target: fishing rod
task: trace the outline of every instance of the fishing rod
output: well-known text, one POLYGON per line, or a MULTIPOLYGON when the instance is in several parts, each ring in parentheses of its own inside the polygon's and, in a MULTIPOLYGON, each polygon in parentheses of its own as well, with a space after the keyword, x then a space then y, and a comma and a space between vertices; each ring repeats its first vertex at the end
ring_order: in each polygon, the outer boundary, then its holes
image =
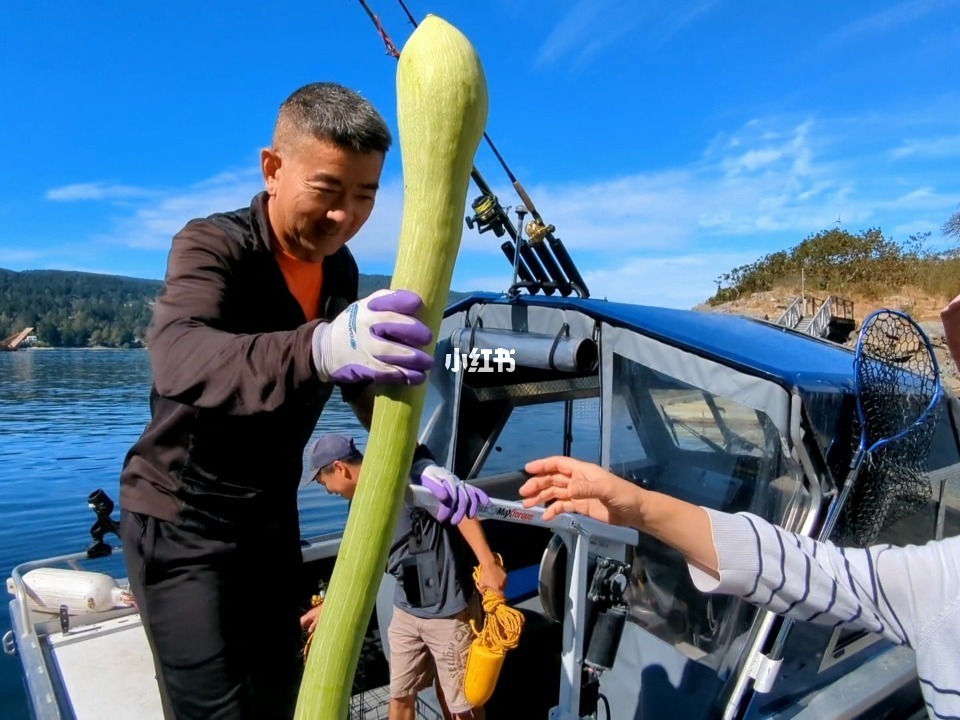
MULTIPOLYGON (((474 214, 464 219, 468 227, 482 233, 492 231, 497 238, 507 233, 512 241, 504 241, 500 248, 514 267, 515 279, 511 294, 523 286, 533 295, 541 289, 549 296, 558 290, 564 298, 574 291, 582 298, 589 297, 589 290, 561 240, 555 236, 555 225, 545 223, 529 195, 511 170, 488 134, 484 130, 483 138, 506 173, 524 206, 517 208, 518 220, 516 227, 489 185, 474 164, 470 173, 481 194, 470 204, 474 214), (522 219, 528 211, 532 219, 524 225, 522 219), (528 237, 523 239, 524 229, 528 237)), ((387 54, 399 60, 400 53, 376 15, 365 0, 358 0, 383 40, 387 54)), ((397 0, 412 25, 416 28, 418 24, 403 0, 397 0)))

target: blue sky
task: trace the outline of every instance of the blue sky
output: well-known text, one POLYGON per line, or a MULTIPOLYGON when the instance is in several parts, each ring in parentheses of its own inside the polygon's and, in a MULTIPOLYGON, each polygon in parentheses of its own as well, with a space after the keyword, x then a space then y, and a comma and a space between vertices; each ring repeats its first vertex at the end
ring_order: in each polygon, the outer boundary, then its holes
MULTIPOLYGON (((713 294, 717 275, 836 224, 854 232, 876 226, 897 240, 930 229, 935 243, 945 243, 938 229, 960 203, 960 0, 774 3, 751 0, 487 0, 408 0, 416 17, 435 12, 460 28, 474 43, 484 65, 490 93, 488 132, 547 220, 555 225, 596 297, 686 308, 713 294)), ((47 2, 8 4, 0 31, 0 67, 3 71, 3 191, 0 195, 0 268, 64 268, 162 279, 171 236, 190 218, 245 205, 260 187, 258 150, 269 141, 277 106, 296 87, 317 80, 334 80, 358 89, 376 104, 395 130, 395 64, 356 0, 205 3, 47 2)), ((350 244, 364 272, 392 272, 402 204, 398 145, 388 156, 381 193, 371 221, 350 244)), ((452 284, 457 289, 505 290, 511 271, 494 238, 466 229, 452 284)), ((475 163, 507 206, 518 203, 492 154, 482 145, 475 163)), ((395 0, 369 0, 399 47, 411 30, 395 0)))

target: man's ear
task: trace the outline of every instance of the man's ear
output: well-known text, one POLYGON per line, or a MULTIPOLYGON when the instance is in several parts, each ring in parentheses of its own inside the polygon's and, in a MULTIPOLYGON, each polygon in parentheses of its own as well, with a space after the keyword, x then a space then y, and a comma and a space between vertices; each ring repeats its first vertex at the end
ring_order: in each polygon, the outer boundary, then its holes
POLYGON ((352 481, 358 481, 361 466, 356 464, 344 462, 342 463, 344 476, 352 481))
POLYGON ((269 148, 265 148, 261 150, 261 169, 267 192, 271 196, 276 195, 276 188, 278 180, 278 174, 282 165, 282 158, 278 152, 269 148))

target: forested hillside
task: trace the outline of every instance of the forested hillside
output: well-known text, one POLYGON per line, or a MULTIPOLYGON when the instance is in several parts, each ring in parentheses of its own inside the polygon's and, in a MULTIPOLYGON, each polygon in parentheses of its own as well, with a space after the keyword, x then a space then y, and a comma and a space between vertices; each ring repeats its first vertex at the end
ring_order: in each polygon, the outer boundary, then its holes
POLYGON ((151 304, 162 287, 162 282, 127 277, 67 271, 40 270, 16 272, 0 269, 0 339, 30 325, 37 328, 38 341, 46 345, 68 347, 103 346, 112 347, 134 347, 142 340, 151 312, 151 304))
MULTIPOLYGON (((0 269, 0 340, 26 327, 36 327, 39 344, 57 347, 141 347, 151 317, 152 305, 162 286, 161 281, 70 271, 44 270, 13 271, 0 269)), ((386 275, 360 275, 360 297, 389 286, 390 277, 386 275)), ((453 292, 449 297, 452 302, 466 294, 453 292)))

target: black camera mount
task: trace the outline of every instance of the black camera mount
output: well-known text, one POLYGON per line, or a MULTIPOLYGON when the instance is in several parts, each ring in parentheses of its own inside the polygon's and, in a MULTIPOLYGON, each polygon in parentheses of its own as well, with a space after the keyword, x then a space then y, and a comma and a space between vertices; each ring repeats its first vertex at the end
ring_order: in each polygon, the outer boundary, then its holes
POLYGON ((112 547, 103 540, 107 533, 113 533, 119 537, 119 524, 111 516, 114 506, 113 500, 101 489, 97 489, 88 496, 88 506, 96 513, 96 519, 90 530, 94 542, 86 550, 87 556, 91 559, 108 556, 112 553, 112 547))

